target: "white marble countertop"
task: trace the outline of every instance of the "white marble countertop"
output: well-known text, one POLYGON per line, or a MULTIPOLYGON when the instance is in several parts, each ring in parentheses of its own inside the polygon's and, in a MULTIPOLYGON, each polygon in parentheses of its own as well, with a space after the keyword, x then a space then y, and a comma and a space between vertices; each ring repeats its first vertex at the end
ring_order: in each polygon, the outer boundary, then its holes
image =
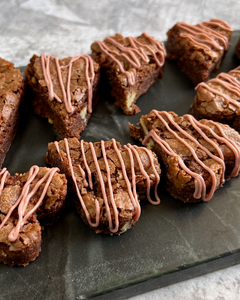
MULTIPOLYGON (((116 0, 91 0, 85 1, 63 0, 0 0, 0 56, 15 63, 16 66, 25 66, 33 54, 50 53, 55 56, 62 57, 70 56, 80 53, 90 53, 90 45, 95 40, 100 40, 107 36, 118 32, 126 36, 130 35, 136 36, 145 31, 160 40, 166 40, 166 31, 178 21, 194 24, 212 18, 220 18, 229 23, 235 30, 240 29, 240 1, 235 0, 217 0, 212 1, 208 0, 193 1, 189 0, 166 0, 162 1, 146 0, 124 0, 120 1, 116 0)), ((131 298, 132 300, 159 299, 239 299, 240 291, 240 265, 232 267, 199 277, 131 298)))

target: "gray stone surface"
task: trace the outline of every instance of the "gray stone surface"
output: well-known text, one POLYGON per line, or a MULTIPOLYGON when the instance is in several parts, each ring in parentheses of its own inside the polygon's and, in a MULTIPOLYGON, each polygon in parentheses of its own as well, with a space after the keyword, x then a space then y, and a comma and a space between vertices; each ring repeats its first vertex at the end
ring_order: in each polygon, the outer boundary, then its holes
MULTIPOLYGON (((166 40, 166 31, 178 21, 182 21, 193 24, 213 17, 225 20, 235 29, 240 29, 240 2, 223 0, 213 1, 202 0, 196 1, 177 1, 171 0, 159 1, 143 0, 139 1, 95 0, 80 1, 62 0, 0 0, 0 56, 13 62, 18 66, 25 66, 33 54, 49 53, 60 58, 77 54, 90 52, 90 45, 94 40, 101 39, 108 35, 118 32, 122 34, 135 36, 145 31, 160 40, 166 40)), ((240 265, 233 267, 157 290, 144 295, 132 298, 132 300, 159 299, 239 299, 239 287, 240 265)))

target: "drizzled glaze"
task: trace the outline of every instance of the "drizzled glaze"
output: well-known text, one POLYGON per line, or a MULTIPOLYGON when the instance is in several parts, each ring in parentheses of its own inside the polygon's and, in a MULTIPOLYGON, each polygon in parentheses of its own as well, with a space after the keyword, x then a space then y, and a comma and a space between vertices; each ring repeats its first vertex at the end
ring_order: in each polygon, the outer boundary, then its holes
POLYGON ((202 199, 203 201, 207 201, 211 199, 216 188, 216 177, 213 171, 208 167, 198 158, 196 153, 192 146, 191 146, 173 130, 172 130, 168 124, 162 116, 165 116, 172 126, 173 126, 186 138, 194 142, 201 149, 207 153, 209 157, 210 157, 220 164, 221 164, 222 168, 221 184, 224 183, 224 176, 225 168, 224 157, 221 151, 217 145, 202 131, 204 130, 209 131, 217 141, 226 144, 229 148, 235 155, 235 164, 234 168, 231 173, 231 177, 236 177, 240 171, 240 151, 236 144, 228 138, 219 124, 212 121, 208 121, 213 125, 216 126, 222 136, 219 135, 215 132, 209 127, 201 123, 191 116, 187 114, 182 117, 186 117, 193 127, 200 135, 204 140, 211 144, 218 153, 219 157, 213 154, 205 147, 201 144, 193 137, 184 130, 174 121, 174 117, 170 114, 164 111, 160 112, 153 110, 152 113, 154 113, 164 125, 169 132, 174 135, 174 137, 188 148, 196 162, 205 170, 210 173, 212 180, 212 186, 207 196, 206 193, 206 185, 204 180, 202 176, 190 170, 186 165, 180 156, 176 153, 174 151, 167 142, 160 138, 157 134, 153 129, 147 134, 143 141, 143 145, 145 145, 150 137, 157 143, 158 143, 167 154, 173 157, 177 157, 180 167, 188 174, 194 178, 195 182, 195 191, 193 197, 196 199, 202 199))
POLYGON ((212 19, 208 22, 204 22, 200 24, 194 25, 190 25, 182 22, 178 22, 177 25, 187 33, 180 33, 180 36, 185 37, 189 39, 198 45, 208 50, 211 50, 211 47, 216 49, 217 50, 223 50, 221 49, 227 50, 228 48, 228 41, 227 37, 211 28, 208 26, 215 26, 220 28, 226 31, 232 31, 232 28, 225 22, 221 20, 217 19, 212 19), (219 45, 219 44, 219 43, 223 45, 219 45))
POLYGON ((100 48, 102 52, 109 56, 118 66, 121 72, 127 76, 129 86, 134 85, 135 81, 135 76, 133 72, 125 70, 123 65, 121 61, 116 57, 122 57, 126 59, 134 68, 139 69, 141 66, 141 60, 147 64, 150 60, 144 48, 151 53, 157 65, 160 67, 164 64, 165 60, 166 52, 163 43, 157 41, 152 37, 143 32, 143 36, 150 42, 154 49, 148 45, 142 43, 137 40, 137 38, 129 37, 127 38, 131 46, 132 47, 127 47, 112 38, 108 37, 102 42, 100 41, 96 41, 100 48), (119 51, 112 50, 107 44, 107 43, 112 45, 116 47, 119 51))
MULTIPOLYGON (((39 171, 39 166, 33 166, 29 171, 28 178, 22 190, 21 194, 13 206, 9 210, 7 214, 0 225, 0 231, 8 220, 14 210, 18 205, 18 216, 19 216, 17 224, 8 235, 9 242, 14 242, 17 238, 22 227, 30 216, 34 213, 41 204, 47 192, 47 190, 55 173, 60 171, 58 168, 53 168, 47 171, 47 173, 38 181, 30 193, 29 190, 30 186, 34 179, 37 175, 39 171), (39 188, 45 182, 45 186, 39 199, 32 209, 26 213, 27 206, 31 198, 35 195, 39 188)), ((2 175, 1 179, 0 192, 0 196, 3 190, 6 177, 10 174, 5 167, 1 172, 0 175, 2 175)))
MULTIPOLYGON (((157 200, 153 201, 150 196, 150 178, 144 168, 137 150, 138 147, 128 144, 124 146, 129 155, 131 168, 132 182, 129 179, 126 170, 125 164, 120 151, 117 146, 115 139, 112 138, 113 148, 117 155, 121 166, 123 177, 127 187, 127 191, 135 210, 133 218, 136 222, 139 218, 141 213, 141 209, 136 190, 136 179, 134 161, 134 156, 136 157, 140 171, 146 179, 147 183, 147 197, 150 202, 155 205, 159 204, 160 200, 157 194, 157 187, 160 181, 160 177, 155 167, 152 154, 147 148, 139 147, 147 154, 156 179, 155 190, 155 196, 157 200)), ((111 181, 110 167, 108 161, 104 141, 101 141, 101 150, 107 174, 107 185, 105 184, 93 143, 90 142, 89 145, 98 176, 109 222, 109 228, 112 233, 117 233, 119 229, 119 217, 118 210, 115 203, 113 189, 111 181), (113 211, 115 225, 113 225, 113 221, 106 191, 107 186, 108 187, 110 200, 113 211)), ((95 197, 96 220, 94 224, 91 219, 90 215, 87 209, 78 186, 74 171, 68 143, 66 137, 64 140, 68 163, 79 200, 86 216, 88 222, 92 227, 96 227, 99 225, 100 217, 100 210, 99 203, 95 197)), ((84 141, 81 140, 80 144, 84 166, 86 170, 88 178, 87 186, 89 186, 92 191, 93 189, 92 178, 92 174, 86 159, 84 145, 84 141)), ((81 168, 85 175, 83 175, 84 180, 86 180, 86 174, 78 164, 76 167, 81 168)), ((56 147, 57 152, 60 154, 59 147, 56 147)))
POLYGON ((232 70, 228 73, 221 73, 215 78, 208 80, 207 83, 202 82, 198 84, 195 88, 195 90, 198 90, 200 86, 206 89, 210 92, 216 95, 218 95, 225 99, 224 105, 225 104, 229 104, 229 103, 238 108, 240 108, 240 102, 231 98, 231 97, 224 92, 219 91, 216 87, 210 87, 209 84, 214 83, 222 86, 227 90, 230 92, 234 93, 236 96, 240 98, 240 82, 232 75, 236 74, 240 74, 240 67, 235 68, 237 69, 232 70))
MULTIPOLYGON (((94 67, 92 58, 88 55, 78 55, 71 58, 68 64, 64 66, 60 66, 58 58, 54 58, 55 62, 55 66, 57 70, 59 83, 61 87, 63 97, 63 101, 67 110, 68 114, 72 114, 74 111, 73 107, 71 103, 71 94, 70 90, 71 74, 72 66, 75 61, 79 59, 84 59, 86 64, 85 69, 85 74, 87 82, 88 88, 88 112, 91 113, 92 111, 92 94, 93 82, 95 75, 94 71, 94 67), (61 73, 61 69, 65 69, 63 68, 68 68, 68 72, 67 85, 68 86, 64 87, 63 81, 61 73), (90 68, 91 78, 89 75, 89 70, 90 68)), ((60 103, 62 103, 62 101, 57 95, 54 91, 53 87, 53 83, 51 78, 50 65, 50 59, 53 58, 50 54, 46 57, 43 53, 41 56, 41 62, 45 81, 48 88, 49 94, 49 100, 52 101, 55 99, 60 103)))

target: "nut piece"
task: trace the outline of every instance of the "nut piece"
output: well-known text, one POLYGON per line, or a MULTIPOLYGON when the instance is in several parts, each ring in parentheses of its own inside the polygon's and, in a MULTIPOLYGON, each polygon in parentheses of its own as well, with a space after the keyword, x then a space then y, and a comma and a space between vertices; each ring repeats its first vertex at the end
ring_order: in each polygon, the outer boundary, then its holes
POLYGON ((31 82, 34 84, 38 83, 37 82, 36 78, 34 76, 31 78, 31 82))

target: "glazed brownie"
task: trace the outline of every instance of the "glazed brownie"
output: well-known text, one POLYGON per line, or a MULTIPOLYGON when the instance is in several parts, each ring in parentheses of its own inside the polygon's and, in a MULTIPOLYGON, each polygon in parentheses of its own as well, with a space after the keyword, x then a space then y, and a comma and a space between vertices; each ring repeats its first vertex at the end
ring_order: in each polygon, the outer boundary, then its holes
POLYGON ((173 112, 169 112, 152 110, 148 115, 142 116, 138 128, 129 123, 130 129, 130 135, 139 140, 150 149, 152 149, 159 157, 164 177, 164 184, 172 196, 185 202, 193 202, 206 201, 210 200, 216 190, 223 184, 225 180, 238 175, 240 168, 240 135, 233 129, 226 125, 207 120, 198 121, 190 115, 179 116, 173 112))
POLYGON ((191 80, 195 85, 207 79, 220 65, 225 53, 228 48, 229 41, 231 37, 232 28, 224 21, 217 19, 211 19, 210 21, 201 23, 196 25, 189 25, 183 22, 179 22, 167 32, 168 37, 167 44, 167 48, 168 58, 177 60, 180 68, 191 80))
POLYGON ((10 175, 6 168, 2 169, 0 173, 1 182, 0 185, 0 262, 11 265, 20 265, 25 266, 37 258, 41 249, 42 238, 41 237, 41 226, 52 224, 58 217, 63 207, 67 190, 67 183, 65 175, 58 174, 59 168, 40 168, 34 165, 26 174, 20 174, 10 175))
POLYGON ((95 143, 79 142, 76 138, 70 139, 66 139, 49 144, 46 158, 46 162, 53 166, 59 167, 62 173, 65 173, 77 197, 75 201, 77 209, 85 223, 95 230, 96 233, 116 234, 120 234, 131 228, 139 218, 141 210, 138 197, 145 198, 146 193, 147 199, 153 204, 159 204, 160 200, 157 194, 157 187, 160 180, 159 176, 161 171, 156 155, 152 152, 143 147, 137 147, 129 144, 121 148, 120 144, 113 139, 109 141, 103 141, 95 143), (155 201, 151 200, 150 191, 155 186, 155 201))
POLYGON ((131 37, 124 38, 122 35, 118 34, 114 36, 106 38, 103 42, 99 41, 94 42, 91 47, 92 51, 92 56, 96 62, 98 62, 103 70, 112 89, 111 95, 116 99, 115 105, 121 108, 128 116, 139 112, 140 110, 135 104, 136 100, 149 89, 150 86, 155 82, 158 77, 162 77, 163 73, 163 66, 165 62, 165 58, 166 54, 163 43, 144 33, 140 36, 135 38, 131 37))
POLYGON ((11 145, 17 130, 18 121, 19 117, 19 107, 24 95, 24 81, 20 71, 14 67, 13 63, 0 58, 0 112, 1 116, 0 131, 0 168, 11 145))
POLYGON ((240 59, 240 37, 238 41, 238 42, 235 48, 236 48, 236 54, 240 59))
POLYGON ((91 56, 85 55, 79 55, 72 58, 71 57, 60 60, 51 56, 41 55, 41 58, 35 55, 31 58, 30 63, 25 71, 27 82, 32 89, 35 95, 32 101, 35 113, 40 115, 49 119, 49 122, 53 124, 57 132, 66 137, 75 137, 79 138, 81 133, 84 129, 92 112, 92 109, 95 105, 98 99, 98 88, 100 76, 100 68, 98 64, 92 60, 91 56))
POLYGON ((197 92, 195 97, 194 102, 191 106, 190 113, 196 117, 194 118, 200 119, 205 118, 224 123, 228 124, 240 132, 240 67, 239 67, 227 73, 220 73, 216 78, 208 80, 206 83, 201 83, 195 88, 197 92))

